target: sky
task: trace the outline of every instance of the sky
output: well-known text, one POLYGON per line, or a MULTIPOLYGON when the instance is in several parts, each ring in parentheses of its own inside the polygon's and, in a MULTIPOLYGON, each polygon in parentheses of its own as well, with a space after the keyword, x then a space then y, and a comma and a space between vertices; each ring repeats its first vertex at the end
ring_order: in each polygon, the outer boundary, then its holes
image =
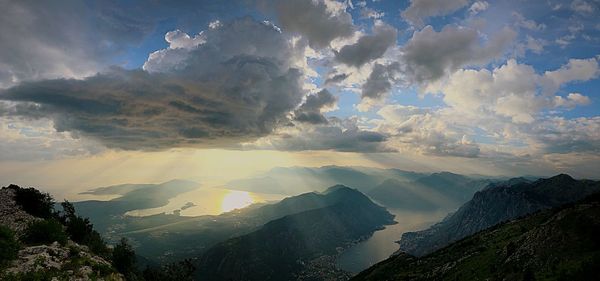
POLYGON ((600 165, 600 20, 600 0, 551 1, 390 0, 344 1, 326 0, 136 1, 0 1, 0 180, 3 185, 10 183, 68 189, 131 182, 158 182, 179 178, 218 183, 281 166, 347 165, 507 176, 567 173, 577 177, 597 178, 600 165))

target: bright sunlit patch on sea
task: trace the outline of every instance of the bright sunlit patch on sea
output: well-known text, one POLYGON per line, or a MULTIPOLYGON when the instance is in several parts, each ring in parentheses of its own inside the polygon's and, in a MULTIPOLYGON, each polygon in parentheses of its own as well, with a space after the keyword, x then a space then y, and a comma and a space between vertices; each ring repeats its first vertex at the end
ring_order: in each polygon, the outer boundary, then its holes
POLYGON ((254 201, 252 197, 249 192, 241 191, 231 191, 223 197, 221 206, 222 212, 228 212, 237 209, 246 207, 252 204, 254 201))

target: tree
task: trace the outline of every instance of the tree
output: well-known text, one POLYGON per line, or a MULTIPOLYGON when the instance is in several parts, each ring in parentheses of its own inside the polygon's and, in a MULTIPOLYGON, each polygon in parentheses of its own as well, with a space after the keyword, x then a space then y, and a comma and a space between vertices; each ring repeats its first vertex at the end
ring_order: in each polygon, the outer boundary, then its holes
POLYGON ((16 258, 19 249, 19 245, 14 235, 13 231, 8 228, 4 226, 0 225, 0 268, 7 263, 12 260, 16 258))
POLYGON ((135 268, 136 258, 135 253, 132 247, 128 242, 126 238, 122 238, 118 244, 117 244, 113 250, 113 254, 112 261, 113 265, 118 271, 126 276, 130 276, 135 274, 135 268))
POLYGON ((48 219, 53 216, 55 200, 47 193, 44 193, 32 187, 28 188, 22 188, 16 185, 11 184, 7 188, 15 190, 15 195, 14 199, 17 204, 20 205, 23 210, 33 216, 48 219))

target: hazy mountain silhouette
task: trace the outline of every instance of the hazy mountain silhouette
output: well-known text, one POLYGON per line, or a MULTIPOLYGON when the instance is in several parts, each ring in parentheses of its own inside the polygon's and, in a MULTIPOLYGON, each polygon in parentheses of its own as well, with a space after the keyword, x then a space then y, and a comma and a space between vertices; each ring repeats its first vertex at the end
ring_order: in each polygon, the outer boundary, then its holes
POLYGON ((358 191, 342 186, 337 186, 330 189, 321 196, 327 201, 338 202, 328 206, 286 216, 269 222, 254 232, 222 242, 208 250, 199 261, 198 278, 204 280, 301 280, 310 276, 319 276, 319 280, 327 280, 321 272, 316 272, 319 268, 335 272, 335 266, 323 257, 337 254, 339 250, 362 238, 367 237, 384 225, 393 223, 393 216, 382 207, 375 204, 358 191))
MULTIPOLYGON (((600 265, 600 244, 597 239, 600 235, 600 194, 597 193, 575 204, 567 204, 561 207, 536 213, 510 222, 501 224, 470 236, 420 258, 404 253, 394 256, 358 274, 351 280, 597 280, 600 265)), ((524 188, 544 190, 552 193, 559 184, 574 184, 571 180, 562 175, 524 188)), ((550 201, 560 204, 569 200, 555 198, 550 201)), ((579 188, 568 188, 568 193, 579 188)), ((570 186, 586 184, 580 182, 570 186)))
POLYGON ((441 222, 423 231, 404 233, 400 242, 400 250, 418 256, 424 255, 460 239, 504 221, 526 215, 537 211, 554 207, 579 200, 592 193, 600 191, 600 182, 587 180, 576 180, 567 175, 562 174, 546 179, 541 179, 533 182, 520 178, 510 180, 506 182, 493 184, 483 190, 476 193, 471 200, 441 222))

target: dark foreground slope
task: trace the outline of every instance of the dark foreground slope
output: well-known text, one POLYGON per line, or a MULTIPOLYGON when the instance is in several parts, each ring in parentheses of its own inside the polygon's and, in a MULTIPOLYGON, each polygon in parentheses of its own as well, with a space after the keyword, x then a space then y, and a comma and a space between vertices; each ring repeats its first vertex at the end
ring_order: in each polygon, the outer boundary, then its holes
POLYGON ((542 179, 532 182, 515 179, 502 184, 494 184, 475 194, 471 200, 466 203, 453 214, 449 216, 441 222, 423 231, 404 233, 399 243, 401 251, 417 256, 421 256, 441 248, 453 242, 504 221, 523 216, 541 210, 560 206, 567 203, 574 202, 600 190, 600 182, 585 180, 576 180, 567 175, 562 174, 546 179, 542 179))
POLYGON ((371 202, 366 196, 355 190, 345 187, 337 187, 329 192, 329 196, 333 197, 344 198, 333 205, 291 215, 269 222, 257 231, 225 241, 208 250, 202 258, 197 272, 199 280, 295 280, 305 278, 311 280, 323 280, 326 274, 341 274, 330 271, 334 269, 321 263, 327 263, 327 257, 335 255, 342 249, 353 242, 365 238, 384 225, 393 223, 393 216, 383 208, 371 202))
POLYGON ((404 254, 394 256, 370 268, 356 276, 351 280, 562 280, 596 280, 600 274, 600 194, 595 194, 576 204, 566 205, 560 208, 542 211, 517 220, 499 225, 454 243, 447 247, 420 258, 404 254))

